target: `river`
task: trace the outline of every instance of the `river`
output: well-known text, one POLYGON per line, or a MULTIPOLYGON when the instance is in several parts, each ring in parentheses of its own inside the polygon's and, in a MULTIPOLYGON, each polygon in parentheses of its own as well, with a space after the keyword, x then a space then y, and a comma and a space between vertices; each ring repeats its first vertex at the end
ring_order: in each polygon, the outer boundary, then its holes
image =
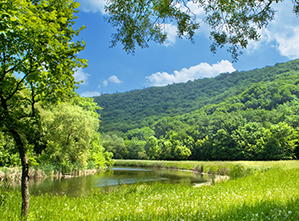
MULTIPOLYGON (((30 194, 35 195, 39 195, 43 194, 54 195, 82 196, 87 195, 96 188, 101 188, 113 185, 127 184, 131 184, 139 182, 151 182, 174 183, 172 184, 182 183, 188 185, 195 185, 209 181, 211 177, 207 175, 204 175, 190 171, 179 170, 161 169, 155 169, 151 168, 149 169, 135 168, 113 167, 104 172, 93 175, 84 176, 67 178, 68 179, 60 178, 62 179, 49 178, 41 180, 31 180, 29 186, 30 194)), ((19 189, 20 187, 19 183, 14 183, 11 185, 13 189, 19 189)))

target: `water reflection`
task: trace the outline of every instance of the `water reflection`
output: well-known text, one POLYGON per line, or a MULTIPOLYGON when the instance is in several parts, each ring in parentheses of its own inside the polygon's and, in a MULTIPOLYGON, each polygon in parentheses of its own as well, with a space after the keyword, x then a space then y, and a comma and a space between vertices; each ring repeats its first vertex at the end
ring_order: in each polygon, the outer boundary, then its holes
MULTIPOLYGON (((110 169, 105 172, 93 175, 69 178, 65 179, 64 178, 60 179, 50 178, 42 180, 31 181, 29 185, 29 190, 32 195, 39 195, 43 194, 56 195, 82 196, 87 195, 95 188, 107 186, 125 184, 130 184, 140 182, 146 182, 179 183, 190 185, 195 184, 206 182, 211 178, 206 175, 203 175, 198 173, 194 173, 189 171, 174 170, 160 169, 151 169, 129 168, 119 168, 115 167, 110 169)), ((14 189, 19 189, 21 184, 15 183, 11 187, 14 189)))

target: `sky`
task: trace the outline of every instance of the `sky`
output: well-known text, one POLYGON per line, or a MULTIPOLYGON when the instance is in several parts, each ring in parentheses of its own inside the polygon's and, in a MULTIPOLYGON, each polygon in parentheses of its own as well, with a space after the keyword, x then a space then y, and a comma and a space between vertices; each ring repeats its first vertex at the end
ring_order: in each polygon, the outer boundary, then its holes
MULTIPOLYGON (((206 24, 202 23, 194 38, 195 44, 186 39, 178 39, 176 36, 176 27, 172 24, 165 25, 168 36, 167 41, 163 44, 150 43, 149 48, 141 49, 137 48, 134 55, 125 53, 120 44, 113 48, 110 48, 112 38, 110 37, 116 30, 109 24, 105 21, 104 0, 77 0, 80 4, 78 16, 76 20, 75 29, 83 25, 86 27, 75 40, 83 40, 86 44, 85 50, 80 52, 79 57, 87 59, 88 63, 88 67, 84 69, 80 69, 76 71, 75 76, 76 81, 83 81, 77 91, 81 96, 92 97, 107 93, 111 94, 125 92, 138 89, 142 89, 153 86, 162 86, 170 84, 191 81, 197 79, 214 77, 222 73, 237 71, 245 71, 285 62, 299 58, 299 19, 292 11, 293 6, 290 0, 277 4, 275 8, 277 12, 274 20, 270 22, 267 28, 260 31, 261 39, 259 42, 250 42, 247 48, 239 58, 237 62, 232 62, 231 55, 227 52, 225 48, 219 49, 215 55, 210 52, 209 28, 206 24)), ((189 5, 196 13, 198 21, 202 21, 203 15, 202 10, 194 5, 189 5)))

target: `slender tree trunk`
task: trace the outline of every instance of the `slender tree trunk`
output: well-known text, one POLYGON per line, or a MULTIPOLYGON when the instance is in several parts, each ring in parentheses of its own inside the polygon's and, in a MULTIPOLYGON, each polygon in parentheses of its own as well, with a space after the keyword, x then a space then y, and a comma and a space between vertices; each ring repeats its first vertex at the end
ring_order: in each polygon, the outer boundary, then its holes
POLYGON ((21 186, 22 203, 21 214, 24 218, 25 217, 28 215, 29 209, 29 197, 30 199, 29 192, 29 185, 28 187, 29 179, 29 166, 28 162, 25 148, 20 135, 16 130, 11 131, 19 151, 19 153, 22 165, 22 169, 21 186))
POLYGON ((29 197, 30 199, 29 192, 29 185, 28 187, 29 179, 29 165, 27 159, 26 153, 24 153, 23 152, 22 157, 20 153, 22 164, 22 172, 21 185, 22 203, 21 215, 26 217, 28 215, 29 209, 29 197))

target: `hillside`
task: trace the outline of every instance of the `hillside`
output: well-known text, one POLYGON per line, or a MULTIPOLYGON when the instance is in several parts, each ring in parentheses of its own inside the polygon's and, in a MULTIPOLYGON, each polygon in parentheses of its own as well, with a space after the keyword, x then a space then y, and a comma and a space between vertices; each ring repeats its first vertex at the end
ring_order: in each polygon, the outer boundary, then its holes
MULTIPOLYGON (((215 105, 225 101, 229 98, 239 95, 256 83, 263 83, 272 82, 293 71, 299 70, 299 60, 295 60, 289 62, 275 65, 275 66, 243 72, 224 73, 214 78, 207 78, 190 81, 186 83, 174 84, 162 87, 152 87, 141 90, 137 90, 124 93, 108 94, 97 97, 94 99, 103 110, 101 112, 101 132, 113 131, 116 130, 124 132, 136 128, 140 128, 146 126, 152 126, 158 120, 166 116, 176 116, 181 115, 195 111, 207 105, 211 104, 215 105)), ((269 103, 268 108, 274 108, 269 103)), ((254 108, 254 102, 250 105, 254 108)), ((247 107, 250 106, 248 102, 247 107)), ((257 106, 259 104, 255 102, 257 106)))

